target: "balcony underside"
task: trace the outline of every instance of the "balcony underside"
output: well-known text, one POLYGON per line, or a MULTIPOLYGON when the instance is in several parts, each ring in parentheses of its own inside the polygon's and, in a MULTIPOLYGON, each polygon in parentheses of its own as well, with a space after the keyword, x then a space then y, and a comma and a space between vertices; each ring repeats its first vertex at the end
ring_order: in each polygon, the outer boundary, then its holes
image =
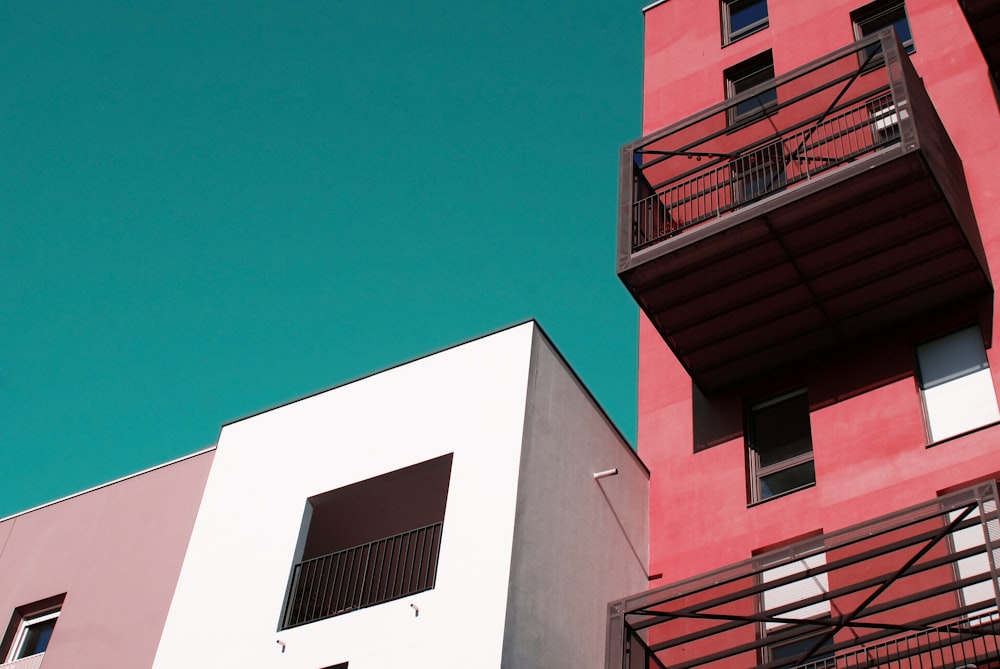
POLYGON ((700 387, 710 391, 963 302, 972 303, 991 292, 989 279, 947 198, 920 151, 904 152, 898 145, 818 179, 671 238, 634 255, 634 265, 620 276, 700 387))
POLYGON ((920 80, 892 31, 883 31, 629 145, 622 149, 618 275, 700 388, 709 394, 812 357, 827 354, 867 337, 951 313, 957 319, 979 318, 985 334, 991 334, 991 285, 985 255, 959 157, 920 80), (769 101, 757 113, 746 115, 756 99, 769 101))

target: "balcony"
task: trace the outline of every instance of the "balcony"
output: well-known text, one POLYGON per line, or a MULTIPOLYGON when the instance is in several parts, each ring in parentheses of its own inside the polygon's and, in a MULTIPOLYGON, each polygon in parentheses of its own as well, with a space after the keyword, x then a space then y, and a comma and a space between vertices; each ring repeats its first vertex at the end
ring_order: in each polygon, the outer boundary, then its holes
MULTIPOLYGON (((992 293, 985 256, 959 158, 921 82, 891 30, 887 29, 624 147, 621 156, 618 275, 700 388, 709 393, 936 312, 961 306, 977 316, 992 293)), ((983 332, 991 332, 989 318, 983 317, 983 332)))
POLYGON ((301 562, 293 566, 291 583, 282 621, 282 629, 298 626, 418 593, 433 588, 435 583, 442 527, 441 522, 301 562))
POLYGON ((994 79, 995 86, 1000 86, 1000 0, 959 0, 960 5, 985 58, 991 74, 994 79))
POLYGON ((39 653, 9 662, 0 664, 0 669, 39 669, 44 657, 44 653, 39 653))
POLYGON ((1000 624, 997 613, 997 574, 1000 567, 1000 533, 996 484, 990 482, 837 532, 816 537, 695 578, 623 599, 610 605, 606 669, 927 669, 996 668, 1000 662, 1000 624))

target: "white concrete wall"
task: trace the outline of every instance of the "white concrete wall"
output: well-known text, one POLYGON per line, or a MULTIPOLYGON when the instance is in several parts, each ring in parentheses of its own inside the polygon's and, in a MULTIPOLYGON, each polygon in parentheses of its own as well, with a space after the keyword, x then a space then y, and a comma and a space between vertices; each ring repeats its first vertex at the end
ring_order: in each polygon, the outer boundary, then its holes
POLYGON ((534 325, 527 323, 224 427, 212 469, 153 668, 216 667, 316 669, 349 660, 351 669, 499 667, 502 648, 529 363, 534 325), (424 593, 284 631, 276 631, 307 497, 449 453, 454 453, 436 587, 424 593), (419 618, 409 604, 419 606, 419 618), (287 644, 283 654, 277 640, 287 644))
POLYGON ((648 471, 542 333, 536 330, 525 425, 502 667, 512 669, 548 669, 558 667, 597 669, 604 666, 608 602, 648 588, 648 471), (595 481, 593 473, 617 468, 620 474, 595 481))

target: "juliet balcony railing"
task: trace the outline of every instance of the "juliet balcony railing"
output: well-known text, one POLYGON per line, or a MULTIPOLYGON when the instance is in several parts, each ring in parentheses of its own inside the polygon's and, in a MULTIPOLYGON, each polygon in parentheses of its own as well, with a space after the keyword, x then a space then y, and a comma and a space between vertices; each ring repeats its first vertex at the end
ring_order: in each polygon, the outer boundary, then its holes
POLYGON ((44 653, 39 653, 9 662, 0 664, 0 669, 39 669, 44 657, 44 653))
POLYGON ((430 525, 298 563, 293 567, 290 586, 282 621, 282 628, 294 627, 418 593, 434 587, 441 539, 442 522, 430 525))
POLYGON ((890 28, 849 45, 624 146, 621 151, 617 267, 619 277, 700 389, 709 394, 733 388, 762 374, 855 345, 861 340, 931 318, 945 310, 962 310, 961 320, 981 319, 984 331, 989 331, 990 274, 962 162, 922 80, 890 28))
POLYGON ((1000 664, 1000 619, 997 614, 1000 561, 1000 526, 996 483, 989 482, 839 531, 822 535, 721 569, 610 603, 607 669, 996 669, 1000 664))

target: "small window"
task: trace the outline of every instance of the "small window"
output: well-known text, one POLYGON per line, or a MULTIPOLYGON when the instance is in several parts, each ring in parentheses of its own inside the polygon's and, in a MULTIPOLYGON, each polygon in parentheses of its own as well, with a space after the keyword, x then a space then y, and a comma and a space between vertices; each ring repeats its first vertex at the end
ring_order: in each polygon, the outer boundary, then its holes
MULTIPOLYGON (((774 79, 774 69, 771 51, 767 51, 730 68, 725 71, 727 97, 732 98, 774 79)), ((763 90, 751 97, 739 102, 729 110, 729 121, 731 125, 740 124, 772 112, 777 106, 777 89, 772 87, 763 90)))
POLYGON ((281 625, 282 629, 301 625, 408 596, 433 588, 435 584, 452 460, 449 454, 311 497, 306 502, 300 535, 300 544, 293 562, 281 625))
POLYGON ((929 440, 933 443, 987 425, 1000 421, 1000 413, 982 337, 978 327, 971 327, 918 346, 916 352, 920 389, 926 416, 929 440))
MULTIPOLYGON (((873 34, 885 28, 893 27, 900 42, 906 51, 912 54, 915 50, 903 0, 881 0, 865 6, 851 13, 856 40, 873 34)), ((871 45, 863 55, 862 65, 873 65, 883 61, 879 45, 871 45)))
POLYGON ((723 0, 721 6, 723 33, 723 44, 729 44, 751 34, 768 27, 768 12, 766 0, 723 0))
POLYGON ((729 162, 733 187, 733 204, 745 204, 782 189, 786 184, 785 169, 785 160, 782 141, 777 141, 740 156, 729 162))
POLYGON ((44 653, 49 645, 59 616, 64 595, 16 608, 3 640, 4 648, 2 655, 4 662, 11 662, 44 653))
POLYGON ((802 390, 786 394, 754 405, 750 408, 748 423, 748 451, 751 485, 751 502, 759 502, 815 483, 815 477, 807 392, 802 390))
MULTIPOLYGON (((783 621, 765 620, 763 624, 764 636, 779 635, 782 640, 763 648, 762 661, 766 663, 788 660, 788 664, 778 665, 775 669, 791 668, 799 665, 797 660, 821 641, 827 630, 817 625, 811 625, 807 621, 821 619, 829 619, 831 612, 831 603, 827 597, 830 591, 828 574, 824 569, 827 563, 826 553, 822 551, 761 571, 761 581, 763 585, 800 576, 797 580, 793 580, 782 585, 764 589, 761 595, 761 610, 767 618, 779 618, 783 621), (819 597, 825 597, 820 601, 790 610, 784 610, 798 602, 819 597), (793 621, 806 621, 800 625, 793 621)), ((813 669, 822 669, 833 666, 832 653, 823 650, 834 642, 832 638, 825 641, 805 665, 813 669)))

